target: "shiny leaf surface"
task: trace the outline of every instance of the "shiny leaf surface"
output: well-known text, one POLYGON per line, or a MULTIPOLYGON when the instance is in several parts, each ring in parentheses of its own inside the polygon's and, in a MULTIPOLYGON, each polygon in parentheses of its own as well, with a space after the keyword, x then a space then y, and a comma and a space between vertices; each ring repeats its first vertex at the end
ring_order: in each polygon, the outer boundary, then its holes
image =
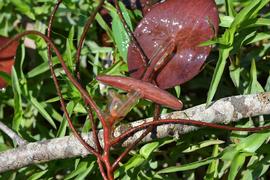
MULTIPOLYGON (((207 57, 211 49, 209 46, 199 46, 199 44, 213 38, 217 32, 218 28, 218 14, 215 2, 212 0, 168 0, 164 2, 154 5, 149 13, 148 12, 138 25, 134 33, 135 35, 150 61, 156 61, 156 58, 161 58, 155 54, 162 52, 167 53, 167 47, 170 51, 168 55, 172 56, 169 61, 158 73, 156 78, 158 86, 165 89, 181 84, 189 80, 199 73, 200 69, 207 57), (174 49, 168 48, 174 45, 174 49)), ((136 47, 131 43, 128 50, 128 66, 132 77, 137 78, 141 78, 146 68, 143 63, 142 57, 136 47)))

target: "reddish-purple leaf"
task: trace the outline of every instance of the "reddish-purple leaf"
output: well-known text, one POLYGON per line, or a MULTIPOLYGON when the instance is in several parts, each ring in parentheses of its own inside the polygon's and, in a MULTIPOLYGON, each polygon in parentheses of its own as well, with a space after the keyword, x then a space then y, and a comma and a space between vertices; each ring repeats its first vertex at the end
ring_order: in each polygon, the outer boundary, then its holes
MULTIPOLYGON (((157 75, 156 80, 159 87, 165 89, 181 84, 189 80, 199 73, 200 69, 207 57, 211 49, 209 46, 199 47, 199 44, 208 40, 214 37, 218 29, 218 14, 216 5, 214 0, 166 0, 165 2, 157 4, 151 7, 151 11, 145 15, 145 16, 138 25, 134 33, 140 44, 148 57, 152 62, 151 57, 157 57, 156 54, 167 48, 169 42, 175 46, 172 57, 169 61, 157 75)), ((139 52, 132 42, 129 47, 128 52, 128 65, 131 76, 138 79, 141 78, 146 68, 143 64, 142 58, 139 52)))
POLYGON ((97 76, 97 78, 95 78, 103 83, 104 83, 120 89, 124 90, 128 92, 137 91, 141 94, 143 98, 147 99, 170 108, 173 109, 178 110, 182 109, 182 102, 172 95, 170 94, 166 91, 161 89, 150 83, 139 80, 133 78, 127 77, 116 76, 100 75, 102 76, 97 76))
MULTIPOLYGON (((7 74, 11 74, 11 70, 13 65, 14 65, 14 58, 16 54, 16 51, 18 46, 18 42, 12 42, 8 47, 3 49, 4 50, 0 50, 0 71, 7 73, 7 74)), ((0 47, 6 44, 10 39, 5 37, 0 37, 0 47)), ((1 78, 0 79, 0 88, 2 88, 6 86, 6 82, 1 78)))
POLYGON ((150 11, 153 6, 157 3, 161 1, 162 0, 140 0, 140 5, 142 9, 144 15, 150 11))

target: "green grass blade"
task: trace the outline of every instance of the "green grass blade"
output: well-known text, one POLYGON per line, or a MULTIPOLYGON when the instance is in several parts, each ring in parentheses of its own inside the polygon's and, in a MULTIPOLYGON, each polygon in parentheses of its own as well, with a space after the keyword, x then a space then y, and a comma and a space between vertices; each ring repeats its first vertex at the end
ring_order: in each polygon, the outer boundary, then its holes
POLYGON ((21 97, 21 91, 18 79, 17 74, 13 66, 12 71, 11 78, 12 86, 14 97, 14 115, 12 123, 12 128, 16 131, 18 132, 19 131, 19 127, 23 120, 22 100, 21 97))
POLYGON ((257 80, 257 70, 255 60, 253 59, 251 64, 250 75, 250 80, 249 85, 245 92, 245 94, 250 94, 255 93, 264 92, 264 89, 263 88, 257 80))
MULTIPOLYGON (((46 62, 44 62, 34 68, 26 74, 27 79, 28 78, 32 78, 41 74, 50 70, 49 67, 47 60, 46 62)), ((53 64, 55 65, 61 63, 55 58, 53 58, 53 64)))
MULTIPOLYGON (((109 10, 110 14, 112 17, 112 31, 116 46, 121 56, 124 60, 126 63, 127 59, 127 52, 130 39, 119 17, 115 8, 111 6, 108 5, 106 6, 109 10)), ((120 2, 119 4, 122 12, 123 14, 123 16, 127 23, 131 30, 132 28, 133 30, 131 20, 127 10, 124 5, 120 2)))
POLYGON ((226 14, 232 17, 233 17, 237 14, 236 13, 233 6, 233 0, 225 0, 225 2, 226 14))
POLYGON ((212 157, 210 158, 209 158, 195 162, 179 166, 174 166, 163 169, 157 172, 159 174, 168 173, 172 173, 176 172, 192 170, 200 167, 211 163, 212 162, 217 159, 216 157, 212 157))
POLYGON ((48 172, 48 170, 44 170, 44 171, 37 172, 31 175, 27 180, 37 180, 41 178, 42 176, 48 172))
POLYGON ((55 125, 54 121, 49 114, 45 109, 42 104, 38 102, 36 98, 34 98, 31 94, 30 96, 30 100, 32 104, 45 119, 50 123, 53 127, 54 128, 56 129, 56 125, 55 125))
POLYGON ((246 153, 240 153, 236 155, 231 164, 230 171, 228 176, 228 180, 235 180, 236 177, 240 169, 244 164, 246 157, 246 153))
MULTIPOLYGON (((215 160, 213 160, 209 165, 207 170, 206 175, 204 179, 209 180, 213 180, 215 179, 218 172, 218 166, 219 160, 217 159, 215 160)), ((218 151, 219 145, 217 144, 215 145, 214 146, 212 154, 212 157, 214 157, 218 156, 219 150, 218 151)))
MULTIPOLYGON (((65 115, 64 115, 59 128, 57 133, 57 137, 63 137, 66 135, 67 125, 68 127, 68 122, 65 115)), ((67 110, 69 114, 70 115, 71 115, 76 104, 72 101, 70 101, 67 105, 67 110)))
POLYGON ((208 93, 207 100, 206 104, 209 105, 213 99, 218 87, 220 81, 226 64, 226 61, 229 56, 230 50, 231 52, 232 46, 231 48, 223 49, 220 50, 220 53, 216 68, 215 69, 214 73, 210 86, 208 93))
POLYGON ((101 27, 105 30, 107 34, 110 38, 110 39, 114 40, 113 36, 112 31, 110 28, 99 13, 96 15, 96 20, 101 27))

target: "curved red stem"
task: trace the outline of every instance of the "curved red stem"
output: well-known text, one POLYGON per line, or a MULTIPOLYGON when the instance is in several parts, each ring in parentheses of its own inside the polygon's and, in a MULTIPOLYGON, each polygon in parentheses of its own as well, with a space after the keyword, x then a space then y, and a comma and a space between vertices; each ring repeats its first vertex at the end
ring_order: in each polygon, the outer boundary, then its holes
POLYGON ((108 180, 107 176, 104 170, 104 168, 102 162, 103 160, 98 158, 97 161, 101 174, 104 180, 108 180))
MULTIPOLYGON (((57 91, 58 94, 61 100, 61 106, 63 103, 64 107, 63 105, 62 107, 66 113, 66 116, 68 120, 68 122, 72 129, 76 131, 76 130, 73 125, 71 120, 70 119, 68 114, 67 113, 66 106, 63 99, 60 88, 55 75, 54 70, 52 65, 51 65, 50 66, 51 73, 53 77, 53 78, 57 91)), ((97 148, 97 153, 99 153, 100 154, 102 150, 97 134, 96 129, 96 125, 94 122, 93 114, 90 108, 89 107, 88 112, 89 118, 92 125, 93 138, 97 148)), ((55 14, 62 0, 59 0, 57 4, 55 6, 50 18, 48 28, 48 36, 50 39, 51 34, 52 24, 55 14)), ((107 179, 102 163, 102 159, 101 157, 97 157, 97 162, 99 166, 100 171, 103 178, 104 179, 106 180, 107 179)), ((51 57, 51 50, 49 45, 48 50, 48 61, 52 64, 51 57)), ((86 141, 85 142, 84 140, 82 144, 88 149, 95 149, 89 145, 86 141)), ((82 142, 82 137, 80 136, 79 140, 82 142)), ((80 133, 75 133, 78 134, 80 133)))
MULTIPOLYGON (((55 52, 64 70, 68 77, 76 88, 78 89, 82 96, 86 98, 88 103, 90 104, 97 113, 97 114, 101 121, 103 121, 105 125, 105 121, 99 109, 88 93, 84 90, 71 74, 68 69, 64 62, 64 61, 59 51, 52 41, 48 37, 41 33, 37 31, 26 31, 21 33, 14 36, 13 38, 0 48, 0 52, 3 48, 4 49, 10 45, 13 41, 16 41, 25 36, 32 34, 39 36, 45 40, 49 47, 51 47, 55 52)), ((96 156, 100 158, 100 154, 97 153, 96 150, 89 146, 81 137, 76 130, 72 125, 71 120, 66 109, 60 89, 58 85, 58 83, 55 83, 58 94, 59 92, 59 97, 61 94, 60 101, 61 105, 66 116, 71 129, 76 137, 85 147, 88 150, 96 156)), ((52 68, 53 66, 52 62, 49 62, 49 64, 53 77, 54 82, 58 82, 54 72, 52 68)))
POLYGON ((158 125, 174 123, 177 124, 182 124, 198 126, 207 127, 218 129, 220 129, 232 131, 240 131, 257 132, 270 129, 270 125, 268 126, 259 127, 249 128, 245 128, 233 127, 211 123, 193 120, 181 119, 160 119, 160 120, 148 122, 144 122, 144 123, 135 127, 130 128, 130 129, 123 133, 112 141, 111 146, 115 145, 121 141, 129 136, 130 136, 138 131, 139 131, 146 128, 151 125, 158 126, 158 125))
POLYGON ((106 122, 101 112, 101 111, 88 93, 77 81, 73 76, 66 66, 62 57, 59 51, 54 44, 48 37, 41 33, 37 31, 32 30, 30 31, 26 31, 16 35, 8 42, 4 45, 5 46, 0 47, 0 51, 1 50, 5 48, 11 43, 16 40, 20 39, 21 37, 33 34, 39 36, 44 39, 49 46, 54 50, 61 64, 64 71, 71 82, 78 90, 81 94, 87 101, 87 102, 93 109, 96 113, 102 124, 102 125, 106 126, 106 122))
POLYGON ((103 5, 105 0, 100 0, 99 4, 98 5, 92 13, 90 17, 88 19, 85 25, 84 26, 83 32, 80 38, 80 40, 77 48, 76 55, 76 61, 75 59, 76 65, 75 72, 77 76, 77 78, 80 82, 81 79, 80 78, 79 65, 80 67, 80 56, 82 47, 88 31, 91 25, 95 19, 97 13, 99 12, 103 5))
MULTIPOLYGON (((84 26, 83 32, 80 38, 80 40, 77 48, 76 55, 75 63, 76 63, 75 69, 75 73, 77 77, 78 81, 81 81, 80 72, 79 73, 80 60, 80 56, 82 47, 88 31, 90 27, 95 19, 97 13, 99 12, 103 5, 105 0, 101 0, 98 5, 92 13, 91 15, 84 26)), ((98 136, 98 134, 96 124, 94 121, 92 110, 90 107, 89 109, 87 109, 90 122, 92 126, 93 138, 99 153, 101 153, 102 149, 98 136)), ((83 98, 86 103, 87 104, 86 100, 83 98)))

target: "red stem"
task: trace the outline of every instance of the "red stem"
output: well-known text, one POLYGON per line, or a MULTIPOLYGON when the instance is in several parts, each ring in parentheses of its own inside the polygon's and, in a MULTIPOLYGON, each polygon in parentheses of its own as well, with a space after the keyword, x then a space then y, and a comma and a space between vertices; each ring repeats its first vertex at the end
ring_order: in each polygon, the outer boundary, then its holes
MULTIPOLYGON (((67 112, 65 103, 61 92, 60 87, 56 79, 57 79, 55 75, 54 70, 52 63, 51 56, 51 48, 49 45, 48 50, 48 59, 50 66, 51 73, 53 77, 54 83, 57 88, 57 92, 60 98, 61 104, 61 105, 63 104, 62 108, 64 109, 66 110, 63 110, 67 112)), ((51 38, 52 23, 53 23, 54 17, 58 9, 60 4, 61 4, 62 0, 58 0, 57 4, 55 5, 49 21, 47 37, 50 38, 51 38)), ((100 145, 98 146, 99 143, 97 142, 96 137, 96 132, 94 127, 93 129, 93 133, 94 141, 98 149, 98 153, 100 153, 100 145)), ((79 135, 78 131, 75 128, 70 118, 67 118, 71 129, 75 130, 77 135, 79 135)), ((89 117, 91 122, 93 121, 93 117, 91 109, 89 109, 89 117)), ((86 141, 83 141, 83 144, 86 148, 86 146, 91 149, 95 149, 89 145, 86 141)), ((83 139, 80 135, 80 141, 84 140, 83 139)), ((67 116, 69 117, 68 113, 67 116)))
POLYGON ((106 167, 107 172, 107 176, 109 180, 113 180, 114 178, 113 171, 110 160, 110 150, 111 144, 110 146, 111 142, 111 129, 110 125, 109 125, 105 127, 103 131, 104 139, 104 152, 102 157, 106 167))
POLYGON ((93 114, 91 109, 89 107, 88 112, 88 114, 89 120, 92 126, 93 139, 97 148, 99 154, 100 153, 101 155, 102 149, 98 136, 97 126, 95 122, 94 123, 94 119, 93 114))
MULTIPOLYGON (((50 63, 51 74, 52 74, 55 86, 57 87, 57 92, 62 102, 61 104, 64 104, 64 107, 62 106, 63 109, 66 109, 66 106, 61 93, 60 87, 56 79, 56 78, 53 67, 51 57, 51 48, 49 45, 48 50, 48 60, 50 63)), ((96 130, 96 126, 93 119, 93 114, 90 108, 89 107, 88 112, 90 121, 92 125, 93 138, 97 148, 99 154, 101 153, 102 149, 100 145, 99 139, 98 139, 96 130)), ((54 17, 58 9, 60 4, 61 4, 62 0, 59 0, 55 6, 49 20, 48 30, 47 37, 50 38, 51 38, 52 23, 53 23, 54 17)), ((70 118, 68 118, 69 124, 72 129, 75 129, 70 118)), ((94 148, 89 145, 85 140, 83 144, 85 146, 91 147, 93 150, 94 148)), ((82 138, 80 135, 80 139, 82 140, 82 138)), ((78 131, 77 134, 79 134, 78 131)))
POLYGON ((34 34, 43 38, 46 42, 55 52, 61 64, 64 71, 71 82, 78 90, 81 93, 82 97, 86 99, 88 104, 91 106, 96 113, 102 124, 102 125, 106 126, 106 122, 101 112, 101 111, 88 93, 77 81, 70 72, 65 64, 63 59, 60 53, 52 41, 43 34, 37 31, 32 30, 30 31, 26 31, 16 35, 8 42, 3 46, 0 49, 1 50, 5 48, 11 43, 16 40, 20 39, 21 37, 26 36, 32 34, 34 34))
POLYGON ((75 59, 76 65, 75 72, 77 76, 77 79, 80 80, 81 80, 80 77, 79 66, 80 68, 80 56, 82 47, 88 31, 91 25, 95 19, 97 13, 99 12, 103 5, 105 0, 100 0, 100 1, 98 5, 95 9, 91 15, 88 19, 85 25, 84 26, 83 32, 80 38, 80 40, 77 48, 76 55, 76 61, 75 59))
POLYGON ((102 163, 102 159, 99 159, 98 157, 97 161, 101 174, 104 180, 107 180, 108 179, 106 174, 104 170, 103 164, 102 163))
MULTIPOLYGON (((75 64, 76 62, 75 73, 76 74, 78 80, 81 81, 80 73, 79 69, 80 65, 80 56, 82 47, 88 31, 90 27, 95 19, 96 15, 102 7, 104 3, 105 0, 101 0, 95 10, 94 10, 84 26, 83 32, 80 38, 80 40, 77 48, 76 55, 75 64)), ((99 153, 101 153, 102 149, 98 136, 98 134, 96 124, 94 121, 92 110, 90 107, 87 111, 88 111, 88 114, 91 125, 92 125, 93 139, 95 143, 99 153)), ((87 104, 87 102, 83 97, 84 102, 87 104)))
MULTIPOLYGON (((83 139, 81 136, 75 128, 66 109, 66 105, 62 96, 62 94, 54 71, 53 64, 51 58, 52 54, 50 45, 49 47, 48 45, 48 59, 49 65, 55 86, 57 90, 57 94, 59 95, 62 108, 64 111, 66 115, 69 125, 73 132, 76 131, 75 135, 80 136, 78 139, 80 142, 84 142, 82 144, 89 149, 93 150, 94 148, 91 146, 85 141, 83 139)), ((58 9, 60 4, 61 4, 62 0, 58 0, 57 4, 55 5, 52 13, 49 20, 48 27, 47 37, 50 38, 51 38, 51 33, 53 21, 56 13, 58 9)), ((99 144, 96 139, 96 132, 94 127, 93 129, 93 133, 94 141, 98 149, 98 154, 101 151, 98 145, 99 144)), ((93 117, 92 112, 90 109, 89 116, 91 117, 89 117, 91 122, 93 121, 93 117)))
MULTIPOLYGON (((51 47, 55 52, 64 70, 68 77, 76 88, 78 89, 82 96, 86 98, 88 103, 90 104, 97 113, 97 114, 101 121, 105 124, 105 121, 99 109, 95 103, 89 95, 80 85, 71 74, 68 69, 64 62, 64 61, 59 51, 52 41, 48 37, 41 33, 37 31, 31 30, 33 31, 26 31, 16 35, 4 45, 0 47, 0 51, 4 49, 10 45, 11 43, 20 39, 25 36, 33 34, 39 36, 45 40, 48 45, 48 47, 51 47)), ((57 91, 59 94, 60 98, 60 102, 66 117, 67 117, 69 125, 75 136, 85 147, 88 150, 96 156, 100 158, 101 158, 100 154, 97 153, 96 150, 89 146, 81 137, 73 126, 71 120, 65 107, 65 105, 60 89, 58 85, 58 82, 54 72, 52 68, 53 66, 52 62, 49 62, 49 64, 53 78, 57 91)))
MULTIPOLYGON (((153 130, 154 126, 155 125, 151 125, 150 128, 148 125, 148 127, 138 139, 133 143, 128 146, 125 150, 115 161, 112 166, 112 169, 115 170, 119 165, 119 164, 122 160, 136 145, 148 134, 153 130)), ((154 117, 154 121, 157 121, 160 117, 160 105, 156 104, 155 105, 155 110, 154 117)))
POLYGON ((205 122, 193 120, 181 119, 160 119, 160 120, 148 122, 146 122, 142 124, 131 128, 113 140, 111 144, 112 146, 115 145, 124 139, 130 136, 138 131, 146 128, 151 125, 157 126, 159 125, 173 123, 178 124, 182 124, 207 127, 218 129, 220 129, 232 131, 240 131, 257 132, 270 129, 270 125, 268 126, 261 127, 247 128, 229 127, 231 126, 220 125, 212 123, 205 122))

